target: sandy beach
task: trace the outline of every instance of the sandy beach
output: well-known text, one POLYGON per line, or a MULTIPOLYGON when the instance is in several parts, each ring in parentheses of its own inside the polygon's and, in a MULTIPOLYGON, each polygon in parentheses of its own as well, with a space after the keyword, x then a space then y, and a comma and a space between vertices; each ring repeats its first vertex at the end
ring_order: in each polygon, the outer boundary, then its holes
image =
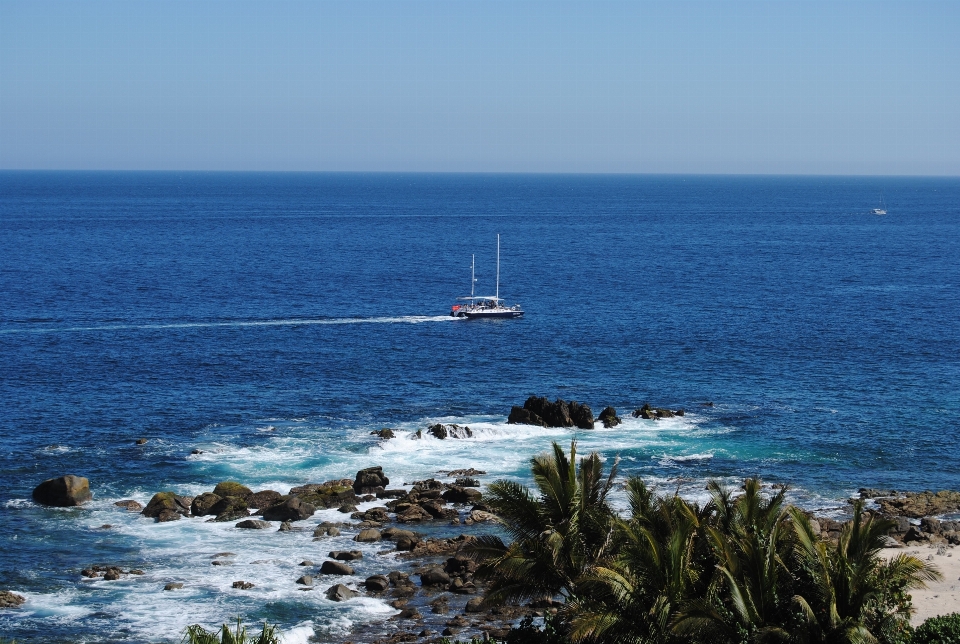
POLYGON ((960 612, 960 549, 950 545, 911 544, 905 547, 888 548, 883 551, 883 555, 888 558, 904 553, 915 556, 925 561, 932 561, 944 576, 941 581, 927 583, 927 588, 911 591, 915 611, 911 619, 911 624, 916 627, 928 618, 952 613, 960 612))

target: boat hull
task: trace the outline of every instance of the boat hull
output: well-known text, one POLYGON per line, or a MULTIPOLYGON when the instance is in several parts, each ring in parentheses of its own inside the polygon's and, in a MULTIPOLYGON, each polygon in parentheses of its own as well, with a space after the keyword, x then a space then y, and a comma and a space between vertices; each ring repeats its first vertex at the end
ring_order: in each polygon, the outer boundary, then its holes
POLYGON ((522 311, 487 311, 467 312, 463 313, 463 316, 469 319, 497 319, 518 318, 523 316, 524 312, 522 311))

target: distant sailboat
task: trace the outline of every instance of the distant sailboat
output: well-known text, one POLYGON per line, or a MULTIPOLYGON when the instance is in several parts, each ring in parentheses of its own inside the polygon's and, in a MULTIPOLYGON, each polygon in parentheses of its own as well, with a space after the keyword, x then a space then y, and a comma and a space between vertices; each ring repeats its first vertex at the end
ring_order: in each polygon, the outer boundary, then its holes
POLYGON ((880 199, 880 203, 879 207, 872 210, 872 214, 877 215, 886 215, 887 213, 883 200, 883 197, 881 193, 880 199))
POLYGON ((458 304, 451 307, 451 316, 472 319, 483 319, 516 318, 522 317, 524 313, 519 304, 511 307, 506 306, 504 302, 499 296, 500 250, 500 237, 498 233, 497 238, 497 257, 496 292, 495 296, 474 296, 474 286, 476 282, 473 261, 471 267, 471 296, 457 298, 458 300, 468 302, 465 304, 458 304))

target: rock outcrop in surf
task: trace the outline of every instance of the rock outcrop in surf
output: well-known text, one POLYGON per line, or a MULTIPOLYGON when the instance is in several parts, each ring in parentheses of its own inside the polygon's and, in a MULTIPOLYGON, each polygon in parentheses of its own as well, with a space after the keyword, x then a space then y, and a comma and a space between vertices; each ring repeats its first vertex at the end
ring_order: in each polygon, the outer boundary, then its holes
POLYGON ((681 409, 675 411, 665 408, 653 408, 648 403, 644 403, 642 407, 637 409, 632 412, 632 417, 650 420, 658 420, 662 418, 669 418, 677 416, 681 417, 685 415, 685 411, 681 409))
POLYGON ((573 401, 567 402, 562 399, 551 402, 545 397, 530 396, 525 402, 523 407, 514 406, 511 410, 507 423, 512 424, 538 425, 544 427, 576 427, 580 429, 595 429, 595 420, 591 408, 587 405, 573 401))
POLYGON ((33 490, 32 497, 35 502, 44 505, 58 507, 69 507, 78 506, 90 500, 92 496, 87 478, 71 475, 45 480, 33 490))

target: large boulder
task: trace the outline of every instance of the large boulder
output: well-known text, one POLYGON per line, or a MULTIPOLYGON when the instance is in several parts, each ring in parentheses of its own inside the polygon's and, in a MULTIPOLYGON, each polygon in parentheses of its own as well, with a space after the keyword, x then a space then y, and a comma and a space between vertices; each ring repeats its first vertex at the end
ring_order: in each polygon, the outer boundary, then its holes
POLYGON ((356 504, 360 502, 348 478, 346 483, 340 481, 318 484, 309 484, 291 488, 289 495, 298 497, 301 501, 309 504, 317 508, 327 509, 340 507, 345 504, 356 504))
POLYGON ((367 590, 371 592, 384 592, 389 588, 390 584, 388 577, 381 575, 376 575, 369 577, 365 580, 364 585, 367 590))
POLYGON ((226 522, 249 516, 248 508, 245 500, 240 497, 229 496, 224 497, 210 508, 210 514, 216 514, 215 522, 226 522))
POLYGON ((335 560, 342 561, 353 561, 362 559, 363 555, 361 551, 357 550, 352 550, 350 551, 332 551, 328 553, 328 557, 335 560))
POLYGON ((339 561, 333 561, 327 560, 321 565, 320 572, 321 574, 330 575, 354 575, 354 569, 350 566, 339 561))
POLYGON ((34 501, 42 505, 58 507, 69 507, 78 506, 90 500, 92 496, 87 478, 71 475, 46 480, 39 484, 33 491, 32 496, 34 501))
POLYGON ((296 496, 290 496, 278 503, 266 509, 263 513, 263 518, 268 521, 297 521, 305 519, 313 515, 316 511, 316 507, 310 503, 305 502, 296 496))
POLYGON ((247 519, 236 524, 235 527, 242 529, 267 529, 271 527, 271 524, 267 521, 251 519, 247 519))
POLYGON ((338 602, 347 600, 357 596, 357 592, 352 590, 343 584, 336 584, 328 589, 325 593, 327 599, 338 602))
POLYGON ((232 496, 241 498, 245 500, 253 493, 249 488, 239 483, 231 481, 225 481, 217 484, 213 491, 217 496, 224 497, 232 496))
POLYGON ((598 418, 603 424, 604 428, 611 428, 617 425, 621 424, 621 419, 617 415, 615 408, 608 406, 601 411, 598 418))
POLYGON ((381 541, 381 534, 378 530, 371 528, 363 530, 353 538, 354 540, 361 543, 365 542, 369 543, 381 541))
POLYGON ((577 427, 581 429, 593 429, 595 421, 591 410, 589 406, 572 401, 568 403, 561 399, 551 402, 545 397, 530 396, 525 402, 522 409, 514 407, 508 419, 508 423, 519 424, 532 424, 547 427, 577 427))
POLYGON ((278 492, 271 490, 264 490, 252 494, 245 499, 249 508, 254 509, 265 509, 279 502, 282 495, 278 492))
POLYGON ((435 566, 426 570, 420 574, 421 584, 425 586, 442 585, 447 586, 450 582, 450 576, 439 566, 435 566))
POLYGON ((375 466, 358 471, 352 486, 356 494, 374 494, 383 489, 389 484, 389 480, 383 473, 383 469, 379 466, 375 466))
POLYGON ((159 521, 166 521, 178 519, 189 514, 192 501, 190 498, 177 495, 173 492, 168 491, 156 493, 141 512, 143 516, 153 518, 159 521))
POLYGON ((221 501, 221 497, 213 493, 205 492, 195 497, 191 505, 191 513, 195 516, 204 516, 217 513, 211 510, 215 505, 221 501))

